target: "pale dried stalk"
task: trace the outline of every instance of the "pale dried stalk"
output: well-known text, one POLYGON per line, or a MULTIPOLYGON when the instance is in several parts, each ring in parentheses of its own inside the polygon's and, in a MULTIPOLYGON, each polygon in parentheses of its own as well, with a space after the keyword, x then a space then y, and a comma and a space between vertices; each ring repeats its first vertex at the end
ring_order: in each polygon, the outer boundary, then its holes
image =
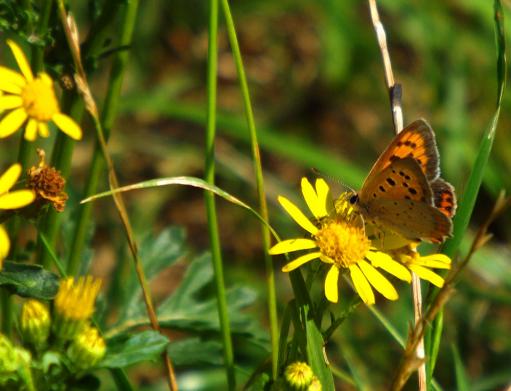
MULTIPOLYGON (((376 0, 369 0, 369 6, 372 20, 378 41, 382 57, 386 82, 389 92, 390 103, 395 132, 398 133, 403 129, 403 113, 401 103, 401 86, 395 83, 390 57, 388 49, 385 30, 381 22, 376 4, 376 0)), ((426 373, 424 343, 422 336, 418 342, 415 352, 418 363, 418 375, 419 391, 426 391, 426 373)), ((420 280, 412 271, 412 287, 414 306, 414 324, 417 325, 421 321, 422 315, 422 300, 420 280)))
MULTIPOLYGON (((84 100, 86 109, 92 117, 96 127, 98 139, 107 165, 110 190, 120 187, 119 186, 114 166, 107 148, 97 107, 89 87, 86 74, 82 64, 79 42, 78 30, 74 18, 66 12, 63 1, 59 0, 58 5, 59 13, 66 37, 74 62, 76 73, 74 76, 77 88, 84 100)), ((127 237, 128 243, 134 262, 135 270, 141 286, 143 296, 151 326, 155 331, 162 332, 159 324, 154 306, 140 258, 138 252, 138 247, 133 233, 132 228, 122 196, 119 194, 114 194, 113 199, 127 237)), ((178 388, 173 366, 166 351, 164 351, 162 357, 165 366, 169 389, 173 391, 177 391, 178 388)))

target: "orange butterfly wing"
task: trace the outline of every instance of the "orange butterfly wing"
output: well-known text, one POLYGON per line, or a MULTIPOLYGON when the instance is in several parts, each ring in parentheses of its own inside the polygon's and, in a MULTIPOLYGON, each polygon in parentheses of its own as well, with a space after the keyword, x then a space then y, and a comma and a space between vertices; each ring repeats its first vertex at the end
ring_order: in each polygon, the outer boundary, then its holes
POLYGON ((440 178, 438 178, 430 184, 433 194, 435 207, 445 215, 451 219, 454 215, 457 207, 456 198, 453 186, 449 183, 440 178))
POLYGON ((367 205, 373 202, 382 199, 400 200, 405 199, 425 203, 429 205, 433 205, 432 192, 427 180, 415 159, 410 157, 396 160, 391 163, 381 171, 375 173, 369 177, 364 186, 359 193, 359 197, 361 205, 367 205))
POLYGON ((365 186, 372 176, 386 168, 394 161, 408 157, 414 158, 417 162, 428 181, 432 181, 438 177, 440 173, 439 166, 439 155, 433 130, 425 120, 419 119, 410 124, 399 133, 395 137, 378 159, 372 168, 362 188, 365 186))

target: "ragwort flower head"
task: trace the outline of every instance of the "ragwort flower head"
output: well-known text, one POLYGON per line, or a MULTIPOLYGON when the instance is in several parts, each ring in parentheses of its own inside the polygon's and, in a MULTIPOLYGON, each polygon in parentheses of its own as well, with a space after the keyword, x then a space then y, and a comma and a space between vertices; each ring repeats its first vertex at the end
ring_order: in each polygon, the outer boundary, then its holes
POLYGON ((285 240, 278 243, 270 249, 270 254, 279 254, 303 250, 313 250, 288 263, 283 268, 283 272, 289 272, 314 259, 319 259, 330 266, 324 283, 325 295, 328 300, 334 303, 338 302, 338 280, 341 272, 347 271, 358 294, 365 303, 370 305, 375 303, 374 288, 389 300, 396 300, 399 296, 394 287, 382 273, 376 269, 380 268, 406 282, 411 282, 411 274, 404 266, 397 262, 389 255, 375 249, 365 234, 363 226, 355 221, 348 206, 335 205, 336 212, 329 214, 327 208, 327 202, 330 189, 324 180, 320 179, 316 180, 315 189, 307 179, 303 178, 301 183, 302 193, 307 204, 315 219, 316 225, 312 222, 290 201, 284 197, 280 196, 279 201, 288 214, 303 228, 311 234, 311 239, 301 238, 285 240))
POLYGON ((95 301, 100 290, 102 281, 91 276, 82 277, 77 278, 69 277, 61 280, 58 292, 54 301, 55 317, 55 321, 52 326, 55 334, 60 340, 71 340, 85 327, 95 308, 95 301))
POLYGON ((48 122, 52 121, 56 126, 73 139, 78 140, 82 138, 82 131, 78 124, 68 116, 60 112, 59 105, 55 93, 52 80, 47 74, 43 72, 34 77, 27 59, 19 46, 11 40, 6 40, 22 73, 16 72, 0 65, 0 92, 4 93, 0 98, 0 110, 11 110, 0 122, 0 138, 8 137, 19 129, 27 122, 25 134, 25 140, 34 141, 38 134, 42 137, 49 137, 48 122))
POLYGON ((444 286, 444 278, 431 269, 442 269, 447 270, 451 268, 451 260, 446 254, 433 254, 422 256, 417 252, 414 245, 410 245, 410 246, 394 251, 394 256, 412 272, 416 274, 419 278, 427 281, 440 288, 444 286))

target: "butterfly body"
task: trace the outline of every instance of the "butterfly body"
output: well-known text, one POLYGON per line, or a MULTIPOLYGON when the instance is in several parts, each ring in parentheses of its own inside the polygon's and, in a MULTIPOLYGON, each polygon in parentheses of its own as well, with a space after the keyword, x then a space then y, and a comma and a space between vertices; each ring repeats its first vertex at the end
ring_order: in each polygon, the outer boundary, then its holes
POLYGON ((416 241, 423 240, 435 243, 441 243, 452 233, 452 219, 456 206, 454 190, 451 185, 439 177, 439 156, 433 131, 424 120, 417 120, 408 126, 399 133, 376 161, 359 192, 351 196, 350 201, 364 218, 369 230, 384 232, 407 241, 416 241))

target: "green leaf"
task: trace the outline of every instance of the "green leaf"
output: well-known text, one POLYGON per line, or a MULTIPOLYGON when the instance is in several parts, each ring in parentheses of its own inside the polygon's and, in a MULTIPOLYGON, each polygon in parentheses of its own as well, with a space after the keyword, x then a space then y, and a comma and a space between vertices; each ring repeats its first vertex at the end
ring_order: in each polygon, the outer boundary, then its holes
POLYGON ((155 361, 159 360, 161 355, 165 350, 169 342, 167 338, 158 332, 149 330, 135 334, 126 334, 107 341, 107 353, 104 359, 98 365, 98 367, 105 368, 120 368, 135 364, 144 361, 155 361))
POLYGON ((219 366, 223 364, 222 354, 223 348, 221 342, 214 340, 196 337, 170 343, 167 350, 172 361, 175 366, 183 366, 187 365, 192 366, 198 366, 206 364, 219 366))
POLYGON ((502 99, 506 83, 506 45, 504 27, 504 16, 500 0, 494 0, 494 10, 495 26, 497 45, 497 96, 496 109, 494 114, 479 146, 479 150, 473 165, 472 171, 468 179, 465 192, 461 201, 456 215, 454 219, 453 237, 447 241, 444 247, 444 253, 453 258, 458 250, 465 232, 467 230, 484 174, 493 144, 500 115, 500 111, 502 103, 502 99))
MULTIPOLYGON (((216 298, 211 294, 204 294, 208 286, 213 282, 213 272, 210 254, 205 254, 192 262, 188 268, 179 287, 157 308, 158 318, 162 326, 176 329, 203 331, 219 331, 219 324, 216 298)), ((254 291, 246 287, 234 287, 227 290, 227 300, 232 332, 254 337, 265 347, 267 337, 256 320, 248 314, 242 312, 242 310, 256 301, 256 295, 254 291)))
POLYGON ((0 272, 0 286, 5 286, 13 293, 23 297, 28 297, 46 300, 52 299, 57 293, 59 285, 59 279, 57 275, 44 269, 41 266, 14 262, 4 262, 3 268, 0 272))
POLYGON ((467 391, 471 390, 471 384, 465 369, 458 350, 456 346, 452 344, 452 351, 455 369, 456 381, 456 389, 459 391, 467 391))
MULTIPOLYGON (((149 234, 142 240, 139 251, 140 257, 142 261, 145 274, 148 281, 155 277, 166 268, 172 266, 176 261, 184 256, 185 250, 184 242, 185 234, 183 228, 174 227, 170 227, 165 229, 158 235, 149 234)), ((119 318, 118 323, 122 323, 131 318, 145 316, 146 312, 146 308, 142 299, 142 292, 135 272, 133 269, 127 281, 123 285, 124 296, 122 302, 121 312, 119 318)))

